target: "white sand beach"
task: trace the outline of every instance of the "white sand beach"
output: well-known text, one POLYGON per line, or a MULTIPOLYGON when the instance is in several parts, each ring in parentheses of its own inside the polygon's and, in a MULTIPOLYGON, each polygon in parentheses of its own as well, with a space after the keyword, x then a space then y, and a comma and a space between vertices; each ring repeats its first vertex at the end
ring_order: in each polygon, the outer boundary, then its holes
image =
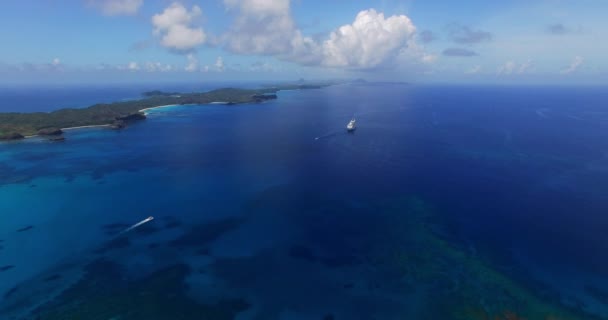
MULTIPOLYGON (((89 128, 102 127, 109 127, 112 125, 108 124, 103 124, 101 125, 91 125, 81 126, 71 127, 61 128, 62 131, 67 131, 77 129, 89 128)), ((38 137, 41 135, 28 135, 23 137, 25 138, 25 139, 38 137)))
POLYGON ((103 124, 101 125, 91 125, 81 126, 73 127, 61 128, 61 130, 68 130, 79 129, 86 128, 103 127, 109 127, 112 125, 108 124, 103 124))
POLYGON ((154 107, 145 108, 138 111, 141 112, 142 112, 147 115, 147 113, 146 111, 154 109, 164 108, 169 107, 177 106, 176 104, 173 104, 169 105, 165 105, 154 107))

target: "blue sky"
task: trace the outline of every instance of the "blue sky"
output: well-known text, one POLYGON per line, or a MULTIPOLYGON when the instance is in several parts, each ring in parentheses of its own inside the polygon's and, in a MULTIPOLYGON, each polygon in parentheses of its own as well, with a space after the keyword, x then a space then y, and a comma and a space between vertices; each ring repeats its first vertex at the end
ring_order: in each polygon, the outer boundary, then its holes
POLYGON ((608 9, 608 1, 596 0, 481 1, 415 0, 406 1, 272 0, 158 1, 144 0, 59 0, 53 1, 5 0, 0 15, 4 28, 0 28, 0 38, 4 42, 0 57, 0 83, 73 82, 77 83, 214 80, 274 80, 350 78, 421 82, 471 83, 600 84, 608 80, 608 21, 604 17, 608 9))

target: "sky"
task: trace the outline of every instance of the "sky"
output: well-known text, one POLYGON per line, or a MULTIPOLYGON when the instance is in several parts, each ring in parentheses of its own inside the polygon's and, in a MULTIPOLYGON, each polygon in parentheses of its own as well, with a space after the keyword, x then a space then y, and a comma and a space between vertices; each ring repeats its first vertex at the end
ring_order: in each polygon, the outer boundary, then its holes
POLYGON ((102 83, 177 81, 226 81, 352 79, 433 83, 576 84, 603 84, 608 80, 608 6, 606 0, 512 0, 508 1, 454 0, 188 0, 175 1, 153 0, 3 0, 0 12, 2 49, 0 53, 0 83, 102 83))

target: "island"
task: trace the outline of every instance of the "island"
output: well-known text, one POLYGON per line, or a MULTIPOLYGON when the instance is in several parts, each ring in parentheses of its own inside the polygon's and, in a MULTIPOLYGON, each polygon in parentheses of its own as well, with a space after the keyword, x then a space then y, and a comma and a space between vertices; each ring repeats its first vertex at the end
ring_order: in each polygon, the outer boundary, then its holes
POLYGON ((97 104, 84 108, 70 108, 47 112, 19 113, 15 112, 5 113, 0 113, 0 140, 17 140, 32 136, 48 136, 51 141, 63 141, 60 137, 64 129, 95 126, 106 126, 116 129, 121 129, 136 121, 147 119, 143 110, 168 105, 200 105, 220 102, 229 105, 247 103, 258 103, 277 98, 277 92, 281 90, 318 89, 333 83, 309 84, 296 83, 271 86, 259 89, 224 88, 205 92, 186 93, 166 92, 156 90, 143 93, 144 98, 136 100, 97 104))
POLYGON ((151 91, 147 91, 142 94, 142 95, 146 97, 163 96, 177 96, 182 95, 178 92, 167 92, 159 90, 153 90, 151 91))

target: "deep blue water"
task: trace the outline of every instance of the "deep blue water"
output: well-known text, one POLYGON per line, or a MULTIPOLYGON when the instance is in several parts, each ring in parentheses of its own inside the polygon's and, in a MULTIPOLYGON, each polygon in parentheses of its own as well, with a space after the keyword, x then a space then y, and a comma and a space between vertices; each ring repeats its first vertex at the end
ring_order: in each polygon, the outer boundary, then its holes
MULTIPOLYGON (((83 266, 102 256, 120 265, 133 278, 182 262, 194 270, 187 278, 189 296, 205 301, 226 297, 244 298, 251 306, 237 319, 381 319, 400 319, 405 315, 414 315, 428 303, 412 297, 430 285, 398 284, 404 275, 371 262, 379 251, 406 250, 408 240, 379 240, 391 225, 380 203, 408 197, 419 199, 432 208, 436 236, 504 274, 549 303, 574 310, 582 316, 608 318, 608 139, 608 89, 597 87, 487 87, 375 85, 339 85, 317 90, 279 92, 279 99, 261 104, 168 107, 151 111, 147 120, 120 131, 87 129, 69 131, 63 144, 36 139, 0 145, 0 266, 15 266, 0 273, 0 294, 5 293, 0 308, 15 315, 42 302, 49 292, 59 292, 81 278, 83 266), (118 231, 151 215, 155 217, 137 236, 129 236, 129 244, 107 247, 118 231), (343 127, 354 114, 360 126, 354 134, 347 134, 343 127), (58 283, 40 281, 59 274, 58 283), (182 234, 191 236, 176 242, 182 234)), ((67 91, 40 90, 37 96, 0 90, 1 110, 49 111, 60 106, 77 106, 136 97, 141 88, 71 89, 67 91)), ((407 206, 399 209, 407 216, 407 206)))

